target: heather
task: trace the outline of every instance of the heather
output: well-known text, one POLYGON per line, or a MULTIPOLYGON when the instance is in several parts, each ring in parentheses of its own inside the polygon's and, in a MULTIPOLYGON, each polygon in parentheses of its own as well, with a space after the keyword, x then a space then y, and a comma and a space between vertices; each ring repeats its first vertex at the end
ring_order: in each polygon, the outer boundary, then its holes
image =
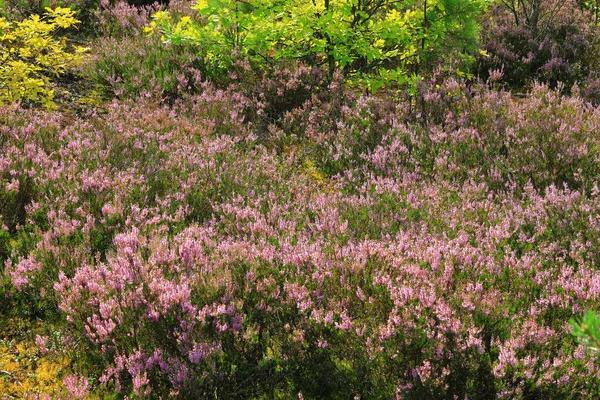
MULTIPOLYGON (((260 47, 232 50, 218 69, 198 39, 174 43, 171 36, 143 35, 144 29, 166 5, 137 6, 102 1, 89 30, 98 34, 89 40, 91 52, 80 72, 82 101, 59 100, 53 110, 35 106, 34 101, 0 105, 0 229, 1 286, 0 391, 15 398, 114 399, 220 398, 511 399, 597 398, 599 391, 597 308, 600 294, 599 109, 590 101, 589 88, 570 73, 555 79, 534 68, 517 83, 518 65, 497 64, 499 57, 491 46, 473 63, 432 44, 431 57, 412 65, 419 74, 375 90, 369 83, 380 60, 361 71, 361 48, 353 48, 346 68, 322 53, 257 61, 260 47), (469 67, 487 69, 478 79, 469 67), (362 87, 358 75, 368 78, 362 87)), ((169 5, 171 18, 207 25, 186 1, 169 5)), ((569 21, 580 24, 593 22, 591 10, 581 6, 569 21)), ((486 12, 507 25, 511 20, 498 4, 486 12)), ((352 37, 372 39, 372 32, 357 30, 352 37)))
POLYGON ((522 91, 536 82, 543 82, 555 88, 561 84, 567 93, 575 84, 584 89, 582 93, 587 99, 597 103, 598 99, 598 72, 599 60, 597 55, 598 41, 598 3, 591 1, 548 1, 526 0, 517 2, 513 1, 497 2, 491 6, 482 22, 480 44, 485 51, 478 61, 478 72, 483 76, 489 76, 489 71, 502 69, 504 73, 504 83, 513 89, 522 91))

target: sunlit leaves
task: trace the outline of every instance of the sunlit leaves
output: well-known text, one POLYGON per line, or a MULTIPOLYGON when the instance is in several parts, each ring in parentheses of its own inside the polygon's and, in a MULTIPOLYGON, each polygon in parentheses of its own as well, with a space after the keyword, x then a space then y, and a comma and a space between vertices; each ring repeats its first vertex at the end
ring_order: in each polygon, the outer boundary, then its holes
POLYGON ((59 7, 54 9, 46 8, 48 18, 52 21, 52 23, 62 28, 68 28, 76 25, 80 22, 74 17, 75 12, 69 8, 63 8, 59 7))
POLYGON ((572 334, 577 338, 579 342, 583 344, 593 351, 598 352, 600 351, 600 319, 594 311, 588 311, 580 318, 570 320, 571 325, 573 328, 572 334))
MULTIPOLYGON (((371 79, 380 80, 393 76, 403 82, 415 72, 419 74, 452 51, 467 52, 476 50, 477 16, 487 5, 487 1, 441 0, 398 2, 386 0, 361 1, 355 0, 244 1, 230 0, 198 0, 193 8, 201 14, 204 23, 194 24, 189 21, 171 21, 171 17, 163 11, 156 14, 148 32, 159 31, 165 42, 178 44, 185 40, 198 44, 203 50, 205 59, 219 61, 218 68, 226 68, 232 52, 239 52, 259 66, 277 60, 299 60, 312 65, 328 64, 330 73, 340 68, 351 80, 365 82, 371 79), (389 69, 397 72, 388 74, 389 69)), ((382 84, 371 82, 369 86, 379 86, 382 84)))
POLYGON ((71 27, 79 23, 74 17, 74 12, 67 8, 47 9, 47 14, 42 17, 34 15, 20 22, 10 23, 0 17, 0 74, 0 103, 6 102, 11 103, 21 100, 41 103, 50 108, 53 104, 54 91, 49 87, 50 81, 49 76, 58 76, 78 63, 86 49, 81 47, 75 47, 73 51, 67 51, 65 40, 56 38, 52 35, 57 29, 71 27))

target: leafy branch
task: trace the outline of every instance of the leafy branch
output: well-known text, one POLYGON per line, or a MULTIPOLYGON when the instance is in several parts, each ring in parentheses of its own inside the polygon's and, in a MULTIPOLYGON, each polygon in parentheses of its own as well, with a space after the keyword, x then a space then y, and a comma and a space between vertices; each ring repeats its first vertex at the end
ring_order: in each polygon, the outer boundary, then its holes
POLYGON ((600 319, 595 311, 588 311, 581 317, 570 319, 570 322, 573 328, 572 334, 577 338, 578 342, 588 347, 592 352, 600 352, 600 319))

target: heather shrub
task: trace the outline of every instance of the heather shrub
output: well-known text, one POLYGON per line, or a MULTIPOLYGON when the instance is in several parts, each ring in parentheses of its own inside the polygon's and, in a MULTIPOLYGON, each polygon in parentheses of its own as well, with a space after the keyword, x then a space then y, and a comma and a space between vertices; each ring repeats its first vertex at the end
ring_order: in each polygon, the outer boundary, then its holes
MULTIPOLYGON (((198 57, 196 46, 187 43, 175 45, 161 43, 158 38, 146 36, 143 31, 150 21, 150 15, 166 7, 157 2, 150 5, 136 6, 123 1, 112 2, 103 0, 95 15, 98 37, 94 43, 94 53, 84 67, 85 75, 97 84, 106 97, 134 98, 143 93, 151 93, 155 96, 161 96, 172 100, 186 93, 192 93, 199 90, 200 83, 210 76, 202 59, 198 57)), ((170 4, 173 14, 178 16, 195 17, 189 6, 189 2, 181 1, 170 4)))
POLYGON ((596 111, 581 98, 561 96, 558 91, 552 91, 543 86, 535 86, 526 99, 514 100, 509 93, 489 91, 482 87, 474 93, 465 93, 465 89, 458 81, 449 81, 438 89, 430 89, 423 93, 425 107, 422 115, 425 121, 437 122, 436 126, 425 126, 430 133, 431 146, 426 156, 434 155, 441 164, 434 166, 453 175, 452 170, 485 174, 490 184, 495 180, 499 183, 514 182, 519 188, 529 182, 538 188, 544 188, 551 184, 561 187, 565 184, 572 188, 584 188, 589 191, 598 172, 596 165, 597 153, 595 128, 597 119, 596 111))
POLYGON ((537 85, 525 99, 452 79, 435 78, 420 85, 414 96, 372 96, 349 91, 339 73, 320 91, 327 72, 297 64, 259 74, 241 60, 236 67, 247 74, 231 77, 226 88, 202 81, 197 94, 184 94, 168 107, 152 96, 110 102, 103 111, 79 118, 13 106, 0 108, 0 214, 5 228, 0 238, 10 248, 4 256, 3 294, 28 314, 62 321, 63 341, 82 377, 64 378, 69 387, 139 398, 292 398, 575 398, 594 398, 599 380, 595 356, 571 334, 570 318, 596 306, 600 295, 597 251, 600 241, 596 131, 600 115, 584 101, 537 85))
POLYGON ((575 83, 587 83, 587 78, 598 66, 597 50, 598 46, 598 28, 588 12, 580 7, 573 1, 530 2, 523 3, 497 3, 489 8, 487 16, 482 23, 480 46, 486 51, 479 57, 478 66, 480 74, 485 80, 492 70, 502 70, 504 74, 503 81, 511 88, 521 90, 536 81, 546 83, 555 89, 560 81, 568 91, 575 83))
MULTIPOLYGON (((150 207, 166 204, 163 196, 170 198, 169 190, 174 174, 186 179, 187 171, 158 168, 169 149, 162 143, 162 136, 149 136, 145 139, 136 138, 139 128, 150 132, 162 119, 166 125, 162 129, 168 132, 167 141, 174 128, 192 143, 207 131, 224 129, 219 125, 230 124, 229 134, 240 121, 233 113, 225 115, 217 108, 219 93, 213 93, 214 107, 194 107, 189 111, 213 119, 212 125, 194 127, 185 122, 176 128, 166 108, 129 114, 127 119, 136 129, 130 129, 123 116, 130 108, 116 104, 104 121, 110 121, 111 130, 98 130, 93 117, 89 123, 79 122, 67 131, 61 130, 62 118, 47 114, 15 114, 13 109, 5 108, 3 118, 6 124, 5 142, 2 147, 3 163, 2 175, 5 185, 0 193, 2 222, 6 232, 11 235, 11 240, 28 239, 21 244, 14 244, 8 262, 8 269, 22 272, 22 280, 15 283, 18 288, 29 287, 27 274, 36 270, 56 274, 57 257, 62 259, 62 267, 68 269, 74 267, 88 251, 104 257, 116 229, 130 219, 129 208, 135 204, 144 204, 150 207), (22 260, 34 249, 39 250, 41 239, 59 254, 41 252, 37 258, 46 262, 32 264, 22 260), (130 172, 129 176, 113 177, 121 182, 95 181, 120 169, 130 172), (66 240, 78 249, 63 254, 59 244, 66 240), (77 180, 65 185, 55 186, 67 175, 78 176, 77 180), (73 159, 71 163, 59 162, 51 155, 67 151, 70 155, 62 154, 61 159, 73 159), (103 143, 111 142, 110 152, 102 150, 103 143), (90 157, 80 164, 81 155, 90 153, 90 157), (119 195, 118 186, 125 190, 126 195, 119 195), (98 194, 111 186, 111 193, 98 194), (77 130, 76 139, 70 136, 77 130), (137 149, 143 143, 144 149, 137 149)), ((185 207, 191 218, 202 221, 210 217, 210 200, 231 193, 227 186, 233 178, 223 181, 223 187, 202 185, 189 187, 189 192, 177 201, 183 201, 194 193, 199 197, 192 199, 209 210, 195 210, 193 203, 185 207), (204 194, 199 188, 207 188, 204 194)), ((221 146, 229 147, 239 139, 229 141, 225 140, 221 146)), ((181 150, 173 150, 173 156, 182 156, 181 150)), ((212 95, 208 90, 202 98, 207 99, 212 95)), ((51 284, 53 275, 43 277, 51 284)), ((175 218, 183 223, 184 214, 175 218)), ((140 219, 152 218, 145 213, 140 219)), ((205 177, 215 177, 214 172, 205 177)), ((173 205, 174 212, 179 206, 173 205)))
POLYGON ((71 49, 67 47, 65 38, 56 39, 53 35, 56 31, 76 25, 79 21, 74 18, 74 14, 71 10, 63 8, 57 8, 53 10, 48 8, 44 16, 34 15, 22 21, 11 23, 0 16, 0 103, 12 103, 20 101, 27 103, 40 103, 46 107, 52 107, 54 94, 51 85, 51 76, 58 76, 75 67, 81 60, 82 54, 87 50, 77 46, 71 49))
POLYGON ((168 8, 170 12, 174 15, 182 17, 183 16, 189 16, 193 18, 197 18, 198 16, 197 12, 191 8, 194 4, 194 0, 171 0, 168 4, 168 8))
MULTIPOLYGON (((237 61, 229 76, 228 91, 233 91, 245 96, 252 106, 245 108, 245 116, 255 124, 255 131, 261 140, 271 146, 277 147, 282 145, 279 136, 273 132, 273 127, 282 127, 282 121, 287 114, 292 113, 301 108, 306 104, 312 104, 313 98, 331 98, 342 93, 334 90, 330 91, 327 85, 327 73, 324 69, 308 66, 304 64, 295 62, 279 63, 271 68, 257 70, 253 68, 250 62, 246 59, 237 61)), ((292 134, 291 129, 285 133, 292 134)))
POLYGON ((281 121, 273 125, 275 144, 281 148, 295 142, 302 142, 303 153, 315 163, 319 170, 330 177, 365 163, 365 154, 377 154, 382 147, 394 145, 403 154, 392 157, 386 153, 381 153, 376 169, 399 168, 398 173, 416 173, 423 179, 445 179, 462 182, 482 177, 493 190, 505 190, 509 181, 519 190, 529 183, 542 190, 551 185, 581 189, 589 192, 598 173, 597 163, 598 153, 596 128, 598 117, 596 110, 579 97, 566 97, 543 86, 535 86, 527 98, 516 100, 507 92, 489 90, 485 85, 470 85, 452 78, 439 80, 433 79, 420 85, 416 96, 407 97, 395 104, 380 96, 345 96, 336 90, 338 84, 330 85, 331 98, 325 95, 313 96, 300 107, 286 114, 281 121))
POLYGON ((91 79, 96 82, 107 97, 128 98, 134 98, 144 93, 150 93, 168 98, 175 98, 186 92, 193 92, 199 87, 202 77, 203 63, 197 56, 193 46, 187 45, 169 45, 161 43, 158 38, 141 35, 132 35, 123 37, 102 37, 96 43, 94 53, 84 68, 84 73, 91 79))
POLYGON ((137 36, 141 35, 144 27, 149 23, 151 15, 162 8, 158 3, 145 6, 137 7, 124 1, 113 2, 109 0, 101 0, 97 11, 95 15, 97 23, 97 28, 99 36, 104 37, 108 37, 137 36))

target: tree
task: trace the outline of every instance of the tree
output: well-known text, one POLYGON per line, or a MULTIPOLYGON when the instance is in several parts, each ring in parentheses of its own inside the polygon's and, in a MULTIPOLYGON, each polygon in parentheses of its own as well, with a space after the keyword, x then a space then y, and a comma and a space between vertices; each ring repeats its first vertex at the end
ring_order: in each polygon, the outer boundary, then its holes
POLYGON ((330 76, 339 68, 350 80, 365 81, 372 90, 388 82, 405 82, 423 73, 441 58, 451 53, 468 54, 476 49, 478 26, 476 18, 486 7, 488 0, 410 0, 401 2, 388 0, 199 0, 194 7, 201 15, 204 22, 196 24, 189 20, 172 21, 169 13, 162 12, 155 15, 150 31, 160 31, 167 42, 176 43, 187 40, 197 44, 206 60, 216 63, 214 68, 226 68, 231 61, 230 53, 238 52, 258 65, 268 65, 278 60, 297 60, 314 65, 326 65, 330 76))

